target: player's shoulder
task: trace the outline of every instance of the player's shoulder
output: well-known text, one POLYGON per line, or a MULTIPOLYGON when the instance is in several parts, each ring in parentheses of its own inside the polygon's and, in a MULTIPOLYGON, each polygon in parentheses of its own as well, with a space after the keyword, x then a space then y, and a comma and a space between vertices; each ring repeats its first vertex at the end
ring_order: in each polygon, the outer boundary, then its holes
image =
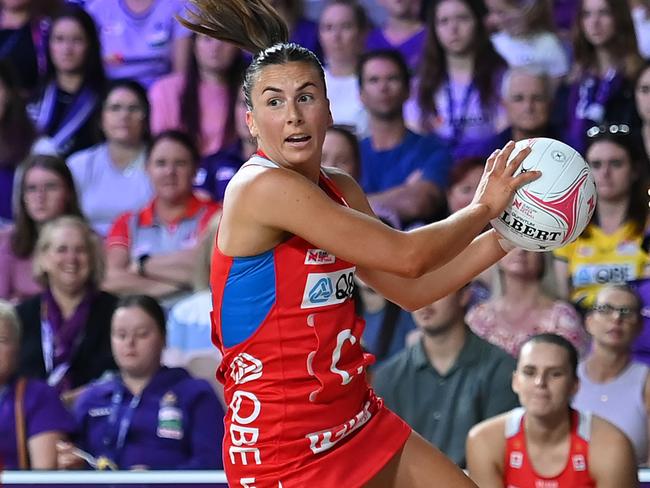
POLYGON ((609 449, 613 446, 617 446, 626 445, 629 441, 626 435, 621 430, 611 423, 603 418, 593 414, 591 414, 591 428, 590 441, 591 451, 601 449, 609 449))
POLYGON ((505 441, 505 435, 506 425, 511 412, 507 412, 485 420, 477 424, 470 429, 467 440, 484 445, 492 445, 503 444, 505 441))

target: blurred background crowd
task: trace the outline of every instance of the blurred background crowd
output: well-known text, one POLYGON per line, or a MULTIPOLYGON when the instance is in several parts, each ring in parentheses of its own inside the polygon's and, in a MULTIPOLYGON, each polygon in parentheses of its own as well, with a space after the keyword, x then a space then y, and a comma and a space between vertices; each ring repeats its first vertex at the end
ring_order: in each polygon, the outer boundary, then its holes
MULTIPOLYGON (((176 19, 186 9, 182 0, 0 0, 0 460, 6 468, 219 469, 224 405, 214 373, 220 358, 210 339, 209 263, 225 188, 231 177, 256 149, 246 126, 241 81, 250 55, 229 44, 187 31, 176 19)), ((290 27, 292 40, 316 52, 323 64, 334 123, 325 140, 322 165, 339 167, 358 179, 378 216, 394 228, 407 229, 443 218, 470 203, 488 155, 509 140, 552 136, 581 151, 594 173, 599 201, 592 221, 577 241, 550 254, 515 250, 460 291, 410 314, 359 282, 356 288, 359 310, 366 320, 365 347, 377 357, 371 381, 390 408, 463 467, 465 463, 465 438, 474 424, 519 405, 510 383, 520 345, 535 333, 550 332, 567 338, 579 350, 581 388, 573 403, 596 412, 621 428, 634 444, 639 465, 647 465, 650 398, 650 270, 649 181, 650 169, 650 0, 272 0, 290 27), (598 295, 606 285, 624 283, 635 296, 630 307, 613 306, 598 295)))

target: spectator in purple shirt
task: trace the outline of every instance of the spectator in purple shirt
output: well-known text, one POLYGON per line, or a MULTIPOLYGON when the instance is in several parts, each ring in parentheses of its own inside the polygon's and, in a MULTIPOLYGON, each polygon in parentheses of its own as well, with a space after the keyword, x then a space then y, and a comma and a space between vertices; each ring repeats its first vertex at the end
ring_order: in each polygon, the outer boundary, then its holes
POLYGON ((574 61, 568 84, 557 95, 557 106, 565 115, 566 120, 567 142, 578 151, 585 151, 587 143, 587 131, 590 127, 602 124, 623 124, 631 125, 635 122, 633 82, 643 63, 637 47, 637 42, 633 23, 627 2, 616 0, 581 0, 573 38, 573 49, 574 61))
MULTIPOLYGON (((222 469, 220 444, 224 433, 222 420, 224 413, 212 388, 206 381, 192 378, 183 368, 169 368, 161 366, 161 358, 166 332, 164 311, 152 297, 137 295, 123 298, 114 313, 111 328, 111 343, 114 356, 120 374, 91 386, 76 402, 74 413, 79 429, 76 444, 98 460, 109 460, 119 469, 222 469)), ((82 467, 84 462, 75 455, 74 445, 63 443, 58 445, 59 465, 66 470, 82 467)))
POLYGON ((366 40, 366 51, 370 51, 386 49, 397 49, 404 58, 409 68, 412 72, 416 70, 421 58, 426 36, 426 29, 420 17, 421 0, 379 0, 380 5, 384 7, 388 15, 384 27, 372 29, 366 40))
POLYGON ((4 469, 57 469, 57 464, 55 444, 74 430, 74 423, 53 389, 40 381, 18 377, 16 373, 21 332, 20 322, 12 306, 0 300, 0 466, 4 469))
POLYGON ((505 127, 505 115, 499 101, 499 87, 506 64, 491 44, 483 23, 486 11, 480 0, 437 0, 430 6, 428 22, 428 35, 418 73, 412 100, 407 103, 405 117, 408 125, 423 133, 434 133, 445 140, 450 147, 455 159, 468 156, 486 156, 485 142, 505 127))

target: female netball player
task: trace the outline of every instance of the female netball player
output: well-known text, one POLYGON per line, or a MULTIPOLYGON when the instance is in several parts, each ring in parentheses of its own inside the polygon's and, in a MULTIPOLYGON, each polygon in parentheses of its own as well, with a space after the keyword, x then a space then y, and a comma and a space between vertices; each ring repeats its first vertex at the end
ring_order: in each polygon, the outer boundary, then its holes
POLYGON ((249 488, 374 487, 475 486, 462 472, 387 409, 368 386, 364 368, 374 360, 360 349, 363 321, 355 316, 352 295, 355 273, 376 290, 407 309, 416 309, 460 287, 475 275, 505 255, 503 240, 493 231, 478 235, 491 219, 501 214, 517 187, 539 177, 538 171, 512 176, 529 151, 522 151, 507 163, 514 146, 511 142, 487 160, 485 173, 472 204, 446 220, 406 233, 391 229, 376 218, 359 186, 344 173, 320 169, 321 150, 327 127, 332 123, 322 67, 312 52, 287 41, 287 26, 265 0, 193 0, 185 25, 198 32, 236 44, 256 55, 247 71, 244 84, 249 129, 260 150, 236 174, 225 193, 223 213, 212 263, 213 339, 225 356, 218 372, 229 405, 223 451, 225 469, 230 485, 249 488))

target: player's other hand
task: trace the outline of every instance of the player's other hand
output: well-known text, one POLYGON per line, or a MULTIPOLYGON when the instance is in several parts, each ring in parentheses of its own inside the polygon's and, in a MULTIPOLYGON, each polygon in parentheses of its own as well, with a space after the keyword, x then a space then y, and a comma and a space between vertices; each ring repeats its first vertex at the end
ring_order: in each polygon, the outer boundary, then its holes
POLYGON ((510 202, 516 190, 520 187, 539 178, 541 172, 537 170, 528 171, 513 177, 515 172, 532 150, 528 147, 519 151, 512 159, 508 161, 515 147, 514 141, 510 141, 501 149, 494 151, 487 160, 484 171, 474 196, 472 203, 485 205, 489 211, 489 218, 493 219, 501 215, 503 211, 510 202))

